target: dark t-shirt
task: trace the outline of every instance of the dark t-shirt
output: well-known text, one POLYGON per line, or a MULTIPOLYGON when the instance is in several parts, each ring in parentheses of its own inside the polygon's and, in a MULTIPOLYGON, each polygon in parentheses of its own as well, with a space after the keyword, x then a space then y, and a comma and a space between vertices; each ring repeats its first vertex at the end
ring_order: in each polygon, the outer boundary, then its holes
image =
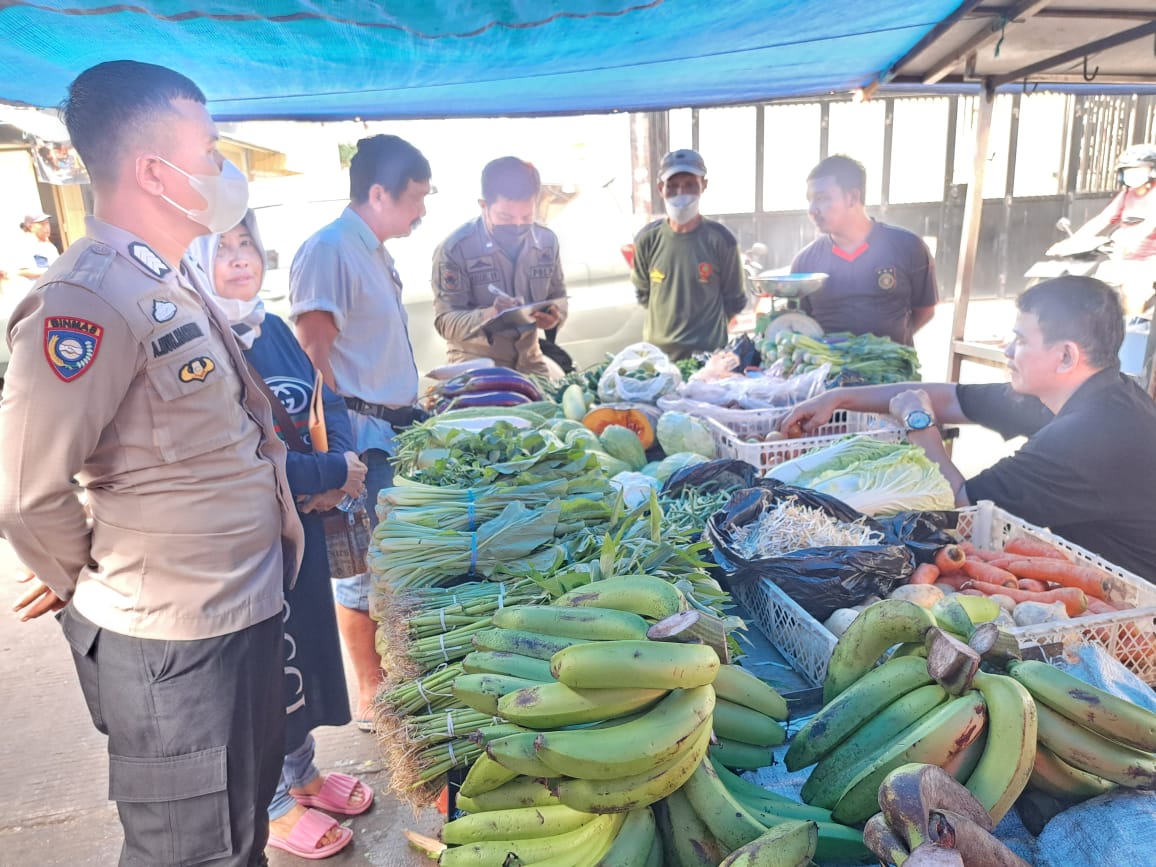
POLYGON ((644 330, 644 340, 656 345, 675 360, 687 357, 694 351, 720 349, 727 344, 727 320, 742 310, 748 301, 744 290, 737 240, 722 224, 704 219, 694 231, 683 233, 674 232, 665 218, 645 227, 635 239, 633 282, 639 302, 648 310, 644 330))
POLYGON ((798 253, 791 266, 794 272, 817 272, 829 274, 829 278, 823 289, 801 301, 803 310, 817 320, 826 332, 872 333, 906 345, 912 345, 911 309, 936 305, 938 298, 934 265, 927 247, 917 235, 905 229, 874 222, 868 238, 856 252, 850 253, 836 247, 830 235, 823 235, 798 253))
POLYGON ((1073 394, 1055 416, 1036 398, 1015 393, 1009 385, 958 385, 957 394, 962 411, 970 420, 1000 433, 1003 437, 1028 436, 1028 441, 1016 452, 966 482, 966 492, 971 503, 987 498, 1019 518, 1045 527, 1117 565, 1156 582, 1156 509, 1152 508, 1156 484, 1156 406, 1147 394, 1115 367, 1095 374, 1073 394))

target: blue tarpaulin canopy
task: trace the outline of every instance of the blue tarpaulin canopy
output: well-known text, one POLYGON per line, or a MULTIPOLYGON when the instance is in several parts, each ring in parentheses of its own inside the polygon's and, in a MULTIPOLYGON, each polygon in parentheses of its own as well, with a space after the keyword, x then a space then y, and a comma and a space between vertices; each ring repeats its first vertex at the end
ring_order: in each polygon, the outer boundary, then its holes
POLYGON ((962 4, 959 0, 563 0, 407 0, 401 2, 265 0, 152 0, 118 4, 106 0, 0 0, 0 100, 40 106, 58 105, 74 75, 101 61, 127 58, 163 64, 189 75, 206 92, 212 113, 220 120, 378 118, 562 114, 758 102, 780 97, 847 91, 870 84, 962 4))

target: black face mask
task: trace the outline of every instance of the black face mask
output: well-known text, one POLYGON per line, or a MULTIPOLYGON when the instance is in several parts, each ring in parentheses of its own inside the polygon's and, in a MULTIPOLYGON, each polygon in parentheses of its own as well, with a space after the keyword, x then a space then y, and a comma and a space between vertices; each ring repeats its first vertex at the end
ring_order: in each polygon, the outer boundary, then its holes
POLYGON ((511 257, 515 256, 532 227, 528 225, 495 225, 490 228, 491 234, 498 246, 511 257))

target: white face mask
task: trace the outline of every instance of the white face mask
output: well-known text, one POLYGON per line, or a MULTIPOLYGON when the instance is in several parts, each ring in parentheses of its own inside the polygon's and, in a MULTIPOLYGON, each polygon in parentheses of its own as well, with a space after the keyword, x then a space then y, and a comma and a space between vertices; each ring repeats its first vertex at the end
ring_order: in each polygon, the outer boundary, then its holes
POLYGON ((664 204, 667 215, 676 225, 685 225, 693 221, 699 214, 699 195, 681 194, 673 197, 664 199, 664 204))
POLYGON ((1130 188, 1137 188, 1143 186, 1150 180, 1151 172, 1150 167, 1146 166, 1136 166, 1124 168, 1121 173, 1121 178, 1124 185, 1130 188))
POLYGON ((237 225, 245 215, 248 207, 248 188, 246 176, 233 164, 225 159, 218 175, 190 174, 162 157, 156 156, 159 160, 188 178, 191 187, 206 200, 206 208, 202 210, 187 209, 163 194, 161 198, 195 222, 207 228, 210 233, 218 234, 223 233, 237 225))

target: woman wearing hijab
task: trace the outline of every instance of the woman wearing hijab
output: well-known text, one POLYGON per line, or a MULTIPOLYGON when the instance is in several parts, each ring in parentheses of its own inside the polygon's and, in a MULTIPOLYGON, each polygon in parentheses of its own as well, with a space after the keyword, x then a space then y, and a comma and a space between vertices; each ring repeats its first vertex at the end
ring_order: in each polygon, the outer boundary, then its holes
MULTIPOLYGON (((342 399, 325 387, 324 408, 329 450, 323 453, 288 450, 287 473, 293 494, 297 497, 306 540, 304 558, 295 586, 285 594, 285 648, 286 755, 281 780, 268 810, 270 821, 269 845, 310 860, 328 857, 346 847, 353 834, 321 810, 356 816, 370 807, 374 790, 351 775, 337 773, 321 774, 314 763, 315 742, 310 730, 321 725, 345 725, 351 718, 339 642, 321 512, 332 508, 347 495, 362 496, 366 469, 356 455, 347 413, 342 399)), ((315 376, 313 366, 282 319, 266 313, 258 296, 264 275, 265 257, 252 210, 229 232, 198 239, 189 254, 203 268, 220 307, 226 313, 249 362, 286 410, 301 439, 308 443, 308 417, 315 376)))

